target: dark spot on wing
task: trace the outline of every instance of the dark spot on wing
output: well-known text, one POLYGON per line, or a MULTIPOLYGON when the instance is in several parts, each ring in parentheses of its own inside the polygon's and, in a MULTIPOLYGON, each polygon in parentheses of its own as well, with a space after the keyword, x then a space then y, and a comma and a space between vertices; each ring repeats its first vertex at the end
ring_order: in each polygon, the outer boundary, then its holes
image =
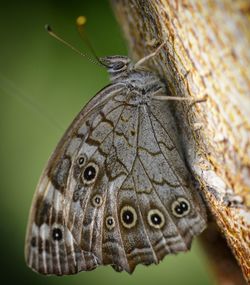
POLYGON ((59 160, 55 167, 53 167, 49 170, 48 175, 50 178, 54 187, 62 193, 64 192, 67 182, 69 172, 71 165, 71 159, 68 157, 64 157, 63 159, 59 160))
POLYGON ((44 200, 42 196, 37 199, 35 207, 35 221, 36 225, 40 227, 43 223, 48 223, 49 221, 49 215, 51 207, 51 204, 44 200))

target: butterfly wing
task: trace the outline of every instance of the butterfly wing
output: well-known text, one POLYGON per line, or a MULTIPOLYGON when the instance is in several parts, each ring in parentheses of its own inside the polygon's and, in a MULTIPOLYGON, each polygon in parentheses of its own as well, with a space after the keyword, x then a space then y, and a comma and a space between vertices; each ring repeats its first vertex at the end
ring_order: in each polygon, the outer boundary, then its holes
POLYGON ((84 209, 80 208, 76 202, 80 195, 81 204, 84 208, 84 195, 88 192, 89 196, 93 186, 84 184, 79 182, 79 173, 82 167, 82 162, 85 158, 79 154, 91 128, 95 119, 101 114, 100 112, 107 101, 111 104, 117 104, 111 100, 115 94, 119 94, 124 87, 122 84, 114 84, 105 88, 96 95, 82 110, 72 123, 57 146, 50 159, 40 179, 34 196, 26 234, 25 253, 25 258, 28 265, 34 270, 43 274, 54 274, 59 275, 76 273, 82 270, 89 270, 95 268, 100 262, 98 258, 92 252, 82 250, 79 238, 82 226, 79 222, 84 214, 84 209))
POLYGON ((127 177, 122 186, 117 198, 118 206, 118 212, 122 214, 122 209, 124 205, 128 205, 135 218, 134 224, 131 228, 125 225, 125 217, 121 216, 121 233, 130 271, 134 269, 137 264, 142 263, 146 264, 157 263, 164 258, 166 254, 186 251, 190 248, 193 237, 202 232, 206 226, 206 217, 205 208, 199 195, 192 186, 190 182, 190 175, 185 166, 181 153, 177 136, 177 131, 167 104, 157 101, 153 101, 150 107, 145 106, 141 106, 138 111, 137 131, 138 135, 137 140, 137 153, 130 173, 127 177))
POLYGON ((144 104, 135 107, 128 104, 123 111, 113 133, 113 148, 110 153, 114 153, 111 163, 107 160, 106 172, 110 180, 119 177, 121 181, 115 180, 116 183, 110 185, 105 198, 106 204, 104 208, 102 236, 102 264, 112 264, 117 271, 125 270, 132 273, 137 264, 146 264, 157 263, 164 258, 166 254, 186 251, 190 248, 193 237, 202 232, 206 226, 206 216, 205 207, 199 195, 195 190, 190 181, 190 174, 185 166, 173 119, 167 103, 152 101, 149 106, 144 104))
POLYGON ((189 181, 189 174, 184 164, 174 122, 167 103, 153 101, 149 104, 133 104, 131 95, 122 84, 115 84, 108 87, 95 96, 77 117, 59 144, 41 178, 35 197, 27 234, 26 247, 26 260, 30 267, 43 274, 73 274, 80 271, 91 270, 102 264, 111 264, 118 271, 125 270, 131 273, 137 264, 145 264, 158 263, 167 253, 175 253, 189 249, 193 237, 205 229, 206 221, 205 207, 189 181))

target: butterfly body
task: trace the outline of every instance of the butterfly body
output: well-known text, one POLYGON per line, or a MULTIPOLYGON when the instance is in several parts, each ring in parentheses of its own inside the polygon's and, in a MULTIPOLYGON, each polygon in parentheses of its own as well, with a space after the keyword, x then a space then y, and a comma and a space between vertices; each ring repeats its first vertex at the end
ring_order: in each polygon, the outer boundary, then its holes
POLYGON ((166 254, 189 250, 193 236, 199 235, 206 225, 206 213, 202 200, 190 181, 190 174, 185 165, 182 150, 174 120, 168 102, 163 102, 153 99, 156 94, 164 95, 167 91, 164 83, 154 72, 136 68, 127 57, 115 56, 99 59, 107 67, 112 83, 99 92, 82 110, 65 133, 51 157, 38 184, 31 212, 27 233, 25 254, 28 265, 33 269, 43 274, 70 274, 93 269, 99 265, 111 265, 118 271, 124 270, 131 273, 137 264, 145 264, 158 263, 166 254))

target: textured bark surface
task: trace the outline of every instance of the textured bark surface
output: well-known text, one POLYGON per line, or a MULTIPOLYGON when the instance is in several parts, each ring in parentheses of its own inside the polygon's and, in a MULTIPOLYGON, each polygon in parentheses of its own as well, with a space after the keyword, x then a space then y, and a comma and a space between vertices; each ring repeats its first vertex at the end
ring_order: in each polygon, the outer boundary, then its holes
MULTIPOLYGON (((159 73, 166 81, 173 96, 190 97, 196 99, 206 95, 206 101, 202 103, 190 104, 182 102, 174 102, 175 113, 184 144, 188 164, 195 178, 200 182, 202 191, 208 206, 241 268, 246 280, 250 281, 250 157, 250 39, 250 1, 230 1, 226 0, 210 1, 200 1, 128 0, 113 0, 112 4, 117 18, 124 32, 129 45, 130 55, 135 61, 154 51, 159 44, 166 40, 166 44, 159 54, 146 63, 149 67, 159 73)), ((217 263, 220 254, 224 257, 224 249, 215 252, 217 263)), ((218 268, 219 274, 228 276, 222 268, 218 268)), ((205 239, 205 243, 209 243, 209 239, 205 239)), ((220 279, 221 285, 225 283, 220 279)))

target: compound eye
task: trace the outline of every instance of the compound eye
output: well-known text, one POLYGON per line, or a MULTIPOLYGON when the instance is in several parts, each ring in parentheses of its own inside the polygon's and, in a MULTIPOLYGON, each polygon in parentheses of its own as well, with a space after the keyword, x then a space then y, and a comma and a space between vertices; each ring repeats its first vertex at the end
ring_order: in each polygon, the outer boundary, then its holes
POLYGON ((117 70, 115 71, 122 69, 125 65, 125 63, 121 61, 114 63, 113 68, 113 70, 117 70))

